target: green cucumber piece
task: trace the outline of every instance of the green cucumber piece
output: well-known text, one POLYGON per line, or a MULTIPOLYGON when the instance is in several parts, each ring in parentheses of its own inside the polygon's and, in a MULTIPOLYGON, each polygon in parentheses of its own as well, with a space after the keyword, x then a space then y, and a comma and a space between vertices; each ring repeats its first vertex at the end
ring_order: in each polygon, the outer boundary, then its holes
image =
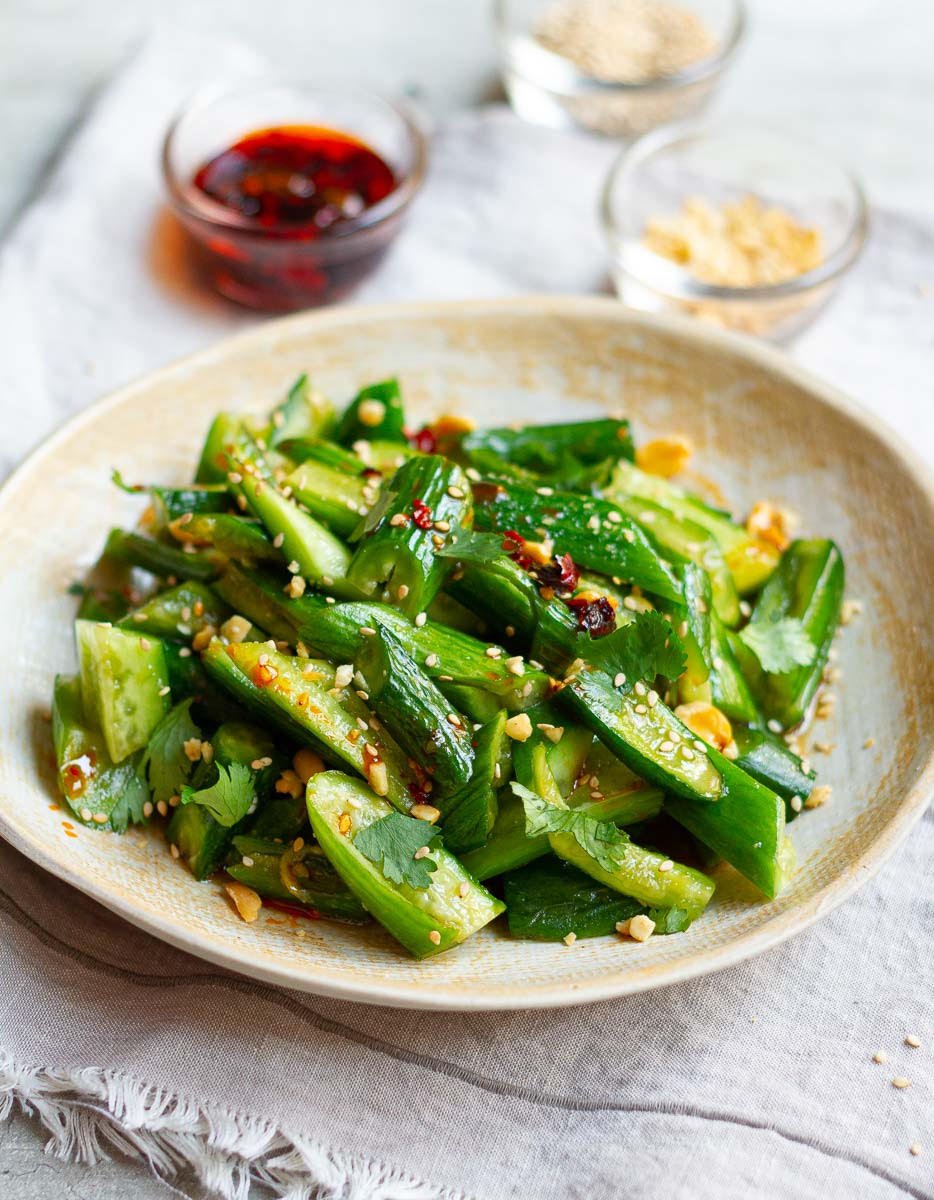
POLYGON ((282 553, 272 545, 271 541, 258 523, 229 513, 187 513, 171 521, 167 531, 183 545, 210 553, 220 561, 232 559, 249 567, 271 564, 281 565, 283 561, 282 553))
POLYGON ((442 822, 445 845, 455 853, 460 854, 483 845, 491 833, 498 814, 498 801, 497 790, 501 786, 502 764, 510 741, 505 732, 507 714, 501 711, 476 732, 472 772, 469 781, 446 801, 442 822))
POLYGON ((90 727, 84 714, 79 677, 59 675, 55 678, 52 709, 52 738, 56 756, 60 791, 76 819, 92 828, 124 833, 129 823, 143 821, 143 805, 149 800, 149 788, 139 772, 140 754, 135 754, 118 763, 113 763, 101 734, 90 727))
POLYGON ((167 544, 142 535, 115 528, 110 531, 105 546, 104 555, 116 561, 140 568, 160 577, 208 581, 219 575, 222 565, 213 554, 205 552, 187 552, 167 544))
POLYGON ((432 792, 433 800, 443 813, 446 809, 446 798, 470 781, 473 765, 472 732, 464 718, 453 707, 392 632, 385 628, 377 628, 371 636, 362 637, 354 665, 364 678, 371 706, 403 749, 414 759, 422 763, 438 790, 437 799, 432 792))
POLYGON ((628 420, 606 418, 586 421, 485 429, 468 433, 461 439, 461 450, 468 460, 483 471, 509 463, 544 476, 560 478, 577 472, 582 464, 591 466, 622 457, 633 458, 634 450, 628 420))
POLYGON ((433 842, 427 855, 436 865, 427 888, 419 889, 387 879, 381 868, 357 850, 354 840, 363 830, 392 812, 391 807, 361 782, 335 771, 315 775, 309 782, 307 794, 309 815, 315 837, 342 879, 363 905, 391 934, 417 958, 425 958, 444 951, 461 942, 496 918, 505 906, 480 885, 450 852, 433 842))
POLYGON ((738 662, 733 648, 738 639, 731 631, 727 630, 717 616, 713 614, 710 627, 712 664, 711 679, 712 702, 731 720, 754 724, 761 720, 759 709, 748 682, 738 662))
POLYGON ((722 775, 713 764, 707 750, 661 701, 649 708, 646 697, 640 697, 635 690, 622 695, 603 672, 585 669, 571 679, 559 695, 560 700, 577 719, 589 727, 619 759, 641 778, 669 792, 692 800, 717 801, 722 789, 722 775))
POLYGON ((341 417, 334 435, 336 441, 345 446, 350 446, 360 439, 369 440, 375 439, 406 444, 405 429, 405 418, 400 387, 395 378, 365 386, 356 396, 341 417))
POLYGON ((216 629, 232 615, 231 611, 208 586, 196 581, 188 581, 154 595, 118 622, 120 628, 165 639, 189 642, 194 635, 209 627, 216 629))
POLYGON ((613 934, 617 924, 640 914, 648 915, 655 923, 655 934, 681 932, 691 925, 691 914, 685 909, 654 909, 601 884, 568 863, 551 857, 546 857, 504 877, 503 890, 510 933, 515 938, 545 941, 562 941, 572 933, 579 939, 613 934))
POLYGON ((328 762, 345 764, 382 787, 380 763, 385 767, 388 800, 401 811, 408 811, 423 779, 385 728, 373 729, 373 714, 349 687, 340 689, 334 687, 335 670, 328 662, 284 656, 262 643, 223 644, 215 638, 202 656, 207 673, 221 686, 227 688, 250 711, 282 731, 299 745, 306 745, 319 752, 328 762), (368 745, 375 754, 363 749, 368 745))
POLYGON ((334 425, 336 418, 333 405, 312 387, 307 374, 303 373, 293 383, 284 401, 272 411, 267 439, 271 447, 280 448, 282 443, 295 438, 320 437, 330 432, 334 425))
POLYGON ((382 484, 379 497, 364 521, 361 536, 346 574, 350 583, 366 596, 376 597, 384 595, 411 619, 428 608, 454 568, 453 562, 438 553, 453 531, 471 523, 470 483, 457 465, 438 455, 427 455, 410 459, 382 484))
POLYGON ((243 436, 243 424, 241 418, 229 412, 220 412, 214 417, 205 439, 195 477, 195 483, 200 484, 226 483, 232 455, 236 452, 243 436))
POLYGON ((87 621, 76 621, 75 630, 79 658, 83 707, 89 721, 102 731, 110 758, 117 763, 146 746, 150 735, 170 705, 168 673, 162 643, 116 627, 87 621))
POLYGON ((745 528, 735 523, 727 513, 714 508, 670 481, 643 471, 631 463, 621 460, 615 467, 612 478, 604 493, 608 499, 615 500, 628 496, 655 502, 679 519, 689 521, 707 530, 716 540, 724 556, 738 594, 745 595, 758 590, 772 573, 778 561, 779 552, 768 543, 749 534, 745 528))
POLYGON ((311 516, 325 525, 333 532, 344 539, 350 537, 360 523, 360 518, 366 515, 376 495, 375 490, 364 477, 350 475, 345 471, 310 460, 304 462, 288 475, 285 481, 298 501, 305 506, 311 516))
MULTIPOLYGON (((816 775, 813 770, 805 770, 802 760, 789 748, 781 738, 767 731, 734 726, 734 739, 738 752, 736 763, 754 778, 788 801, 797 796, 804 800, 815 785, 816 775)), ((790 819, 796 814, 790 807, 786 809, 786 819, 790 819)))
POLYGON ((251 834, 235 837, 226 870, 232 878, 252 888, 261 896, 309 909, 308 914, 358 924, 366 923, 371 919, 358 900, 349 890, 318 846, 306 844, 298 851, 271 840, 251 834))

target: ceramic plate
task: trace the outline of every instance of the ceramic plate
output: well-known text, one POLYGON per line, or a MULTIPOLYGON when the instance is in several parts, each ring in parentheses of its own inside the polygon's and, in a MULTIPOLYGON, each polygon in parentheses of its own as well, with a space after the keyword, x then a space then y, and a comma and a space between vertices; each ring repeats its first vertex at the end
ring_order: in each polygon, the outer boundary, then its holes
POLYGON ((736 962, 796 933, 841 901, 882 864, 922 812, 933 781, 934 685, 927 603, 934 590, 932 487, 908 451, 866 414, 772 350, 691 324, 637 315, 606 299, 542 299, 339 310, 275 321, 156 373, 83 412, 29 459, 0 492, 0 779, 0 833, 35 862, 149 932, 201 957, 259 979, 319 993, 406 1007, 485 1009, 564 1005, 616 996, 681 980, 736 962), (342 400, 365 382, 398 373, 411 412, 420 420, 443 411, 463 411, 482 423, 579 419, 623 408, 640 438, 675 431, 689 435, 698 449, 692 467, 721 486, 726 502, 740 510, 764 495, 798 510, 802 530, 835 537, 846 555, 849 596, 862 600, 865 610, 838 641, 843 675, 835 719, 817 735, 836 748, 820 761, 821 779, 834 785, 832 801, 792 825, 800 869, 784 894, 766 904, 728 867, 717 869, 717 897, 689 932, 637 945, 606 937, 566 946, 512 941, 498 925, 430 963, 414 963, 382 931, 287 919, 268 910, 251 926, 235 917, 218 883, 198 883, 170 857, 158 832, 113 836, 77 827, 77 838, 65 836, 50 761, 48 713, 53 674, 74 664, 71 626, 75 603, 65 587, 91 564, 111 525, 134 520, 140 506, 108 483, 113 465, 133 480, 179 482, 189 478, 209 418, 220 408, 267 409, 303 369, 329 394, 342 400))

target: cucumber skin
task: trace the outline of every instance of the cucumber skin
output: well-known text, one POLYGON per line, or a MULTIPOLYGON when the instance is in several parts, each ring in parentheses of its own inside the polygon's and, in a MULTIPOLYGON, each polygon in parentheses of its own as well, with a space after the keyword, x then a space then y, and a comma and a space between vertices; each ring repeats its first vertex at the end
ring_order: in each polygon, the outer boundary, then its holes
POLYGON ((442 847, 432 844, 429 856, 438 864, 429 887, 421 891, 386 879, 380 868, 354 848, 352 837, 363 828, 391 812, 391 807, 372 793, 364 784, 338 772, 328 772, 314 776, 309 782, 307 792, 309 817, 315 837, 344 882, 371 914, 417 958, 422 959, 438 954, 461 942, 502 913, 505 906, 471 877, 457 859, 442 847), (346 811, 354 823, 346 836, 338 830, 337 820, 346 811), (437 945, 428 936, 434 930, 441 936, 437 945), (467 897, 459 896, 459 888, 466 884, 467 897), (350 798, 356 800, 360 807, 349 806, 350 798))
POLYGON ((114 826, 111 815, 118 804, 126 800, 128 810, 142 812, 142 806, 149 798, 149 788, 139 772, 140 755, 136 754, 115 765, 107 754, 102 735, 87 726, 82 706, 79 676, 59 675, 55 677, 52 710, 52 738, 57 760, 59 785, 62 795, 76 819, 90 828, 123 833, 126 825, 114 826), (65 778, 65 771, 70 762, 80 766, 85 785, 79 795, 73 795, 65 778), (106 824, 84 819, 81 815, 83 809, 108 815, 106 824))
POLYGON ((233 838, 233 848, 225 870, 231 877, 255 890, 259 895, 309 909, 309 916, 326 918, 357 924, 368 923, 369 916, 345 885, 327 859, 314 847, 307 847, 301 853, 301 861, 309 872, 308 881, 299 895, 291 891, 283 880, 280 864, 282 856, 291 852, 289 846, 251 835, 233 838), (252 865, 243 864, 243 857, 252 858, 252 865))
POLYGON ((82 702, 86 717, 102 731, 110 758, 117 763, 146 746, 153 730, 170 706, 168 695, 161 692, 169 687, 167 665, 161 642, 112 626, 78 620, 75 624, 80 666, 82 702))

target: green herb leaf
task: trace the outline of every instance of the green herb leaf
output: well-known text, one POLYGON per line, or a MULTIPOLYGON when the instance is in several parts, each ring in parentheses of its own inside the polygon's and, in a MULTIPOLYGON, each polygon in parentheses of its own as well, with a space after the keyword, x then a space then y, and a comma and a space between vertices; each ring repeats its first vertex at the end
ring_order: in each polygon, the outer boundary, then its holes
MULTIPOLYGON (((115 833, 124 833, 129 825, 142 823, 145 819, 143 809, 149 798, 149 788, 142 773, 142 760, 139 760, 138 765, 129 771, 123 784, 120 796, 109 815, 109 824, 115 833)), ((135 760, 131 759, 120 765, 128 765, 135 760)))
POLYGON ((584 656, 586 660, 615 678, 620 673, 626 676, 625 690, 629 690, 639 680, 653 680, 657 674, 675 681, 685 669, 686 655, 682 641, 666 618, 656 610, 637 614, 633 621, 616 629, 613 633, 594 641, 584 656))
POLYGON ((778 674, 789 672, 797 666, 810 665, 816 656, 816 648, 798 618, 784 617, 777 620, 751 621, 739 634, 740 639, 755 655, 765 672, 778 674))
POLYGON ((628 836, 617 828, 612 822, 599 820, 572 809, 561 808, 543 799, 514 781, 510 786, 523 804, 526 826, 526 833, 530 838, 545 834, 567 834, 573 837, 580 847, 607 871, 614 871, 619 865, 614 849, 629 842, 628 836))
POLYGON ((376 821, 360 832, 354 839, 354 845, 364 857, 381 867, 386 878, 396 883, 405 883, 416 889, 425 890, 431 885, 431 874, 438 865, 429 857, 415 859, 415 853, 438 837, 440 831, 430 823, 394 812, 376 821))
POLYGON ((111 472, 111 480, 114 485, 127 494, 140 494, 146 490, 144 486, 139 484, 133 485, 126 483, 121 472, 115 468, 111 472))
POLYGON ((219 824, 229 828, 247 815, 255 799, 255 794, 252 771, 245 764, 233 762, 228 768, 217 763, 218 778, 211 786, 197 790, 185 785, 180 792, 182 804, 195 803, 207 809, 219 824))
POLYGON ((200 730, 190 717, 191 698, 171 708, 160 721, 151 736, 140 767, 140 774, 148 779, 154 805, 162 801, 167 803, 172 796, 180 793, 182 788, 188 781, 194 766, 185 753, 184 742, 200 737, 200 730))

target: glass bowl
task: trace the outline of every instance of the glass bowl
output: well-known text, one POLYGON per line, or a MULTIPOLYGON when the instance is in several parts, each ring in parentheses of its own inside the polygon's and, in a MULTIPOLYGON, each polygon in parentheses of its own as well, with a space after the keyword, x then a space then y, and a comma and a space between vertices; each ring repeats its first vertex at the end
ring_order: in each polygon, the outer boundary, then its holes
POLYGON ((610 249, 614 282, 618 295, 630 306, 649 311, 676 311, 691 314, 720 326, 751 333, 776 342, 786 341, 807 326, 827 303, 841 279, 860 254, 868 235, 868 211, 860 182, 820 150, 781 133, 752 124, 725 121, 713 124, 685 123, 648 134, 618 156, 607 177, 601 200, 601 218, 610 249), (751 196, 787 212, 802 226, 820 231, 822 259, 816 267, 779 282, 752 286, 731 286, 701 281, 685 267, 647 247, 642 239, 649 220, 678 214, 686 200, 699 197, 716 207, 751 196))
POLYGON ((424 179, 427 160, 427 140, 412 112, 406 107, 362 91, 319 89, 299 84, 258 82, 234 90, 200 93, 171 123, 163 145, 162 166, 171 206, 188 233, 201 269, 211 284, 230 299, 255 309, 282 312, 331 303, 344 297, 375 268, 398 231, 409 205, 424 179), (394 172, 397 186, 381 200, 324 231, 312 223, 291 226, 287 236, 277 235, 254 218, 229 209, 192 184, 194 174, 203 164, 249 133, 274 127, 299 125, 322 128, 351 135, 376 152, 394 172))
POLYGON ((681 70, 642 82, 608 82, 591 76, 569 59, 543 46, 535 37, 543 16, 556 0, 494 0, 494 17, 498 37, 504 87, 516 113, 532 122, 558 128, 583 127, 589 131, 629 141, 660 125, 695 115, 706 105, 741 40, 745 25, 745 7, 741 0, 672 0, 673 5, 700 18, 713 38, 714 51, 681 70))

